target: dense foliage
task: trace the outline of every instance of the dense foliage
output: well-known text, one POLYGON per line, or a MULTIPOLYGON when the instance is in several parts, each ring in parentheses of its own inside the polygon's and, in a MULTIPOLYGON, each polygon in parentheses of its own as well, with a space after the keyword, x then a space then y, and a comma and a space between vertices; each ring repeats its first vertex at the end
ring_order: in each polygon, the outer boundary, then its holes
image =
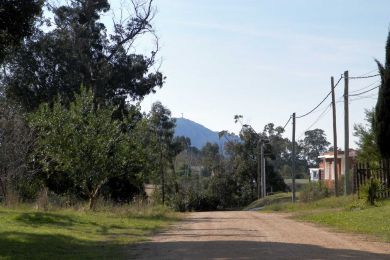
POLYGON ((381 155, 385 158, 390 158, 390 109, 389 111, 390 103, 390 31, 387 38, 386 51, 386 60, 384 66, 378 61, 376 61, 379 69, 379 73, 381 77, 381 84, 379 90, 375 113, 375 135, 377 144, 381 155))
MULTIPOLYGON (((291 178, 292 142, 284 137, 284 129, 269 122, 260 133, 247 125, 243 125, 238 137, 223 130, 218 136, 224 139, 225 147, 209 142, 200 150, 191 146, 190 138, 175 136, 176 121, 169 109, 159 102, 154 103, 147 114, 140 111, 140 100, 163 85, 164 77, 155 65, 158 48, 158 40, 150 53, 135 53, 134 45, 138 38, 148 35, 157 40, 152 23, 155 11, 151 0, 130 1, 131 10, 127 10, 110 24, 103 17, 112 9, 107 0, 71 0, 66 2, 60 1, 57 6, 51 2, 46 5, 45 17, 41 16, 42 1, 27 1, 23 4, 17 1, 1 1, 0 36, 0 67, 0 200, 47 201, 48 195, 69 202, 89 201, 89 207, 93 209, 99 197, 118 203, 127 203, 139 198, 143 200, 146 196, 145 186, 151 187, 155 192, 148 199, 168 205, 178 210, 209 210, 244 207, 257 198, 260 146, 263 145, 266 162, 266 190, 267 194, 290 190, 283 180, 291 178), (10 19, 16 11, 15 20, 10 19)), ((329 144, 323 131, 317 129, 305 132, 305 139, 297 143, 296 177, 307 178, 307 168, 316 165, 318 155, 325 150, 329 144)), ((240 122, 243 116, 235 116, 235 122, 240 122)))
POLYGON ((48 104, 42 104, 36 113, 31 115, 30 122, 37 135, 34 159, 41 163, 44 171, 48 174, 57 171, 66 173, 66 177, 70 179, 76 188, 80 190, 83 195, 89 198, 90 208, 94 207, 97 197, 102 186, 108 182, 111 178, 131 174, 136 182, 137 165, 141 164, 139 156, 141 149, 137 140, 137 130, 129 128, 131 124, 131 117, 129 116, 122 121, 112 119, 112 114, 116 107, 102 107, 94 104, 92 92, 82 89, 80 94, 75 96, 75 101, 71 103, 69 109, 56 100, 51 109, 48 104))
POLYGON ((22 42, 24 38, 32 35, 34 31, 34 23, 37 18, 41 13, 41 9, 43 4, 43 0, 26 0, 22 1, 18 0, 2 0, 0 3, 0 64, 3 62, 4 58, 18 47, 22 42))
POLYGON ((314 167, 319 165, 320 160, 318 157, 320 154, 326 152, 328 147, 331 144, 327 141, 326 136, 324 130, 320 129, 315 129, 313 130, 309 130, 305 132, 305 137, 301 143, 301 144, 306 161, 308 162, 310 167, 314 167))
POLYGON ((362 162, 378 163, 381 157, 379 151, 376 139, 375 130, 375 110, 374 109, 370 110, 366 110, 366 125, 362 124, 354 124, 354 134, 358 139, 357 144, 359 148, 358 155, 358 160, 362 162))
POLYGON ((50 6, 49 10, 54 17, 46 27, 36 27, 31 37, 25 39, 19 49, 5 60, 1 78, 8 97, 18 102, 27 110, 35 109, 43 102, 52 102, 59 94, 64 102, 73 101, 74 94, 78 92, 81 84, 87 88, 93 90, 95 101, 101 103, 109 102, 119 106, 120 110, 124 110, 126 99, 140 100, 146 95, 155 91, 155 87, 161 87, 163 83, 163 75, 159 72, 152 72, 151 69, 154 64, 156 51, 152 51, 150 56, 133 53, 131 46, 138 37, 149 32, 153 35, 153 29, 150 23, 154 15, 152 1, 137 2, 130 16, 123 20, 108 24, 102 23, 101 16, 110 11, 110 6, 107 0, 87 1, 79 1, 71 0, 66 5, 50 6), (109 26, 113 26, 114 30, 107 31, 109 26))

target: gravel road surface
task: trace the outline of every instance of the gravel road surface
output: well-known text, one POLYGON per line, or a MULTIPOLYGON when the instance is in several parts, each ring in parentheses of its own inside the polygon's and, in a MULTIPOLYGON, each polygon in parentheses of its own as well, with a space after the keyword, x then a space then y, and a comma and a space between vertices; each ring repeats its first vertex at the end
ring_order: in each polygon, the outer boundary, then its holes
POLYGON ((243 211, 232 211, 228 212, 210 212, 188 213, 184 220, 174 225, 168 230, 157 235, 150 242, 142 243, 131 249, 134 258, 139 259, 366 259, 390 259, 390 243, 383 243, 371 241, 361 236, 335 232, 312 224, 294 221, 283 214, 262 213, 243 211))

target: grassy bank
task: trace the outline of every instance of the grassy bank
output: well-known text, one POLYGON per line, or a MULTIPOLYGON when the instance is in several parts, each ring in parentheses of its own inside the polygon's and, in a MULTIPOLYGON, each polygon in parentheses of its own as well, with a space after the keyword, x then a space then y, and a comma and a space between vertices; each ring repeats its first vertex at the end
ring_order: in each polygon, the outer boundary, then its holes
POLYGON ((170 223, 177 220, 178 216, 165 208, 160 207, 148 208, 112 208, 96 212, 68 210, 59 210, 47 212, 40 212, 27 207, 15 209, 0 208, 0 259, 122 259, 127 258, 131 253, 128 245, 136 242, 146 240, 154 232, 165 227, 170 223))
POLYGON ((291 193, 276 193, 278 194, 271 195, 264 198, 259 199, 251 203, 251 204, 244 208, 244 210, 249 210, 261 208, 266 206, 275 205, 282 203, 286 203, 291 201, 291 193))
POLYGON ((293 218, 304 221, 316 223, 334 228, 337 230, 371 235, 376 237, 380 240, 390 242, 390 201, 384 201, 380 203, 380 206, 367 206, 362 202, 351 196, 347 197, 333 197, 307 203, 295 203, 273 204, 265 207, 266 211, 288 212, 293 213, 293 218))

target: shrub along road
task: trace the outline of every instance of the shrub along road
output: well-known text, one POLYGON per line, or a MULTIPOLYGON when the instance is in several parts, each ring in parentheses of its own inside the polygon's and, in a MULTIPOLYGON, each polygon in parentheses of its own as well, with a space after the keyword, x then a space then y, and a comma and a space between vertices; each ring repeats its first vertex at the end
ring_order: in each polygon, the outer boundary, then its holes
POLYGON ((336 233, 309 223, 298 222, 288 218, 288 214, 263 213, 240 211, 231 212, 211 212, 189 213, 184 220, 176 224, 170 229, 154 237, 150 242, 142 243, 137 246, 133 257, 139 259, 390 259, 390 243, 370 241, 364 237, 342 233, 336 233))

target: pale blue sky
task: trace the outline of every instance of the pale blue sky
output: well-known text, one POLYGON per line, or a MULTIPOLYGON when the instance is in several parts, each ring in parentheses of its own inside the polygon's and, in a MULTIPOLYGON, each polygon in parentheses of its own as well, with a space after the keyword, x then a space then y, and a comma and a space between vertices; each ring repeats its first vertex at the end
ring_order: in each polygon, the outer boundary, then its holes
MULTIPOLYGON (((184 117, 200 123, 213 130, 226 129, 237 133, 241 127, 234 124, 233 118, 234 114, 243 114, 245 123, 250 123, 256 130, 261 130, 266 123, 272 122, 278 125, 283 125, 292 113, 303 114, 315 106, 330 91, 330 76, 339 77, 345 70, 349 70, 351 76, 364 74, 375 69, 374 57, 383 61, 385 44, 390 22, 390 1, 386 0, 325 0, 278 0, 267 1, 257 0, 155 0, 158 10, 154 24, 160 39, 161 48, 160 55, 163 60, 161 70, 167 77, 165 86, 155 94, 146 98, 143 103, 143 108, 146 112, 152 103, 158 100, 170 108, 174 116, 180 117, 183 112, 184 117)), ((375 99, 370 98, 350 102, 351 132, 353 124, 364 121, 364 109, 372 107, 375 103, 375 99)), ((317 112, 308 117, 297 121, 297 138, 301 135, 317 118, 329 103, 330 98, 317 112)), ((325 130, 330 141, 332 141, 332 128, 331 113, 327 113, 315 126, 325 130)), ((338 120, 339 146, 343 147, 343 103, 337 105, 338 120)), ((351 91, 364 87, 378 79, 369 79, 349 82, 351 91)), ((343 95, 343 83, 336 90, 336 99, 343 95)), ((291 131, 291 124, 286 128, 286 134, 290 139, 291 131)))

